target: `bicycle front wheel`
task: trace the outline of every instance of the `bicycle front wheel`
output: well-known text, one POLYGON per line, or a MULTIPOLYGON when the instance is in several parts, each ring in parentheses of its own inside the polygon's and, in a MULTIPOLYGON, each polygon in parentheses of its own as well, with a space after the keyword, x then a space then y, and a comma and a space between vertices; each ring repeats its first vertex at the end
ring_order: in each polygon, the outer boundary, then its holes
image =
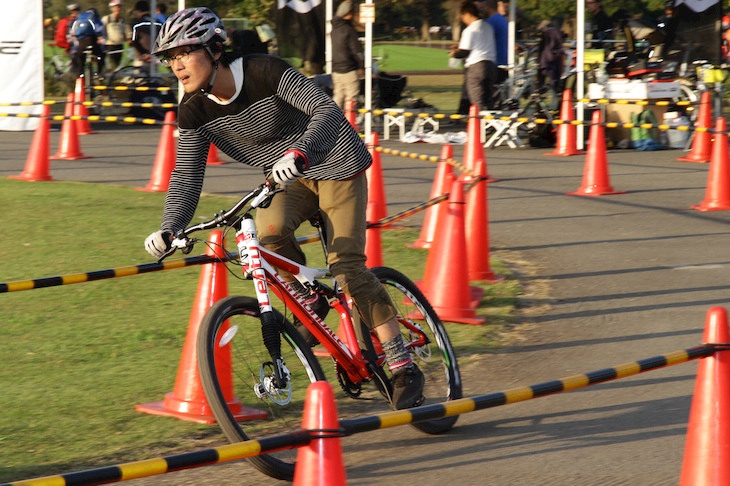
MULTIPOLYGON (((401 333, 414 361, 425 375, 424 397, 426 405, 462 398, 462 385, 457 360, 444 325, 423 294, 409 278, 396 270, 386 267, 376 267, 371 269, 389 294, 392 302, 398 310, 398 318, 401 323, 401 333), (419 341, 420 337, 418 329, 427 337, 428 343, 424 344, 419 341)), ((455 416, 413 423, 414 427, 426 433, 437 434, 450 430, 459 418, 455 416)), ((368 351, 377 353, 379 346, 375 346, 371 343, 367 343, 368 351)))
MULTIPOLYGON (((250 297, 232 296, 218 301, 204 316, 199 332, 197 346, 201 381, 212 412, 230 442, 240 442, 300 429, 307 389, 310 383, 326 379, 321 366, 300 334, 278 311, 274 310, 281 334, 282 356, 290 375, 286 389, 276 389, 269 385, 272 370, 271 358, 263 342, 258 301, 250 297)), ((297 449, 291 449, 267 455, 257 456, 250 459, 253 465, 265 474, 278 479, 293 480, 297 449)))

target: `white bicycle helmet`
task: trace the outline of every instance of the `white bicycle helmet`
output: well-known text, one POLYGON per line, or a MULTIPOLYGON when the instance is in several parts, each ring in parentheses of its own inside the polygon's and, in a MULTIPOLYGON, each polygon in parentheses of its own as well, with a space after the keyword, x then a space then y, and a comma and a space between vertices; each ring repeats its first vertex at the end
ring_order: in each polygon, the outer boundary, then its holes
POLYGON ((216 36, 222 41, 226 41, 227 35, 223 23, 215 13, 206 7, 184 9, 169 17, 162 26, 155 42, 152 53, 156 55, 177 47, 192 45, 205 45, 216 36))

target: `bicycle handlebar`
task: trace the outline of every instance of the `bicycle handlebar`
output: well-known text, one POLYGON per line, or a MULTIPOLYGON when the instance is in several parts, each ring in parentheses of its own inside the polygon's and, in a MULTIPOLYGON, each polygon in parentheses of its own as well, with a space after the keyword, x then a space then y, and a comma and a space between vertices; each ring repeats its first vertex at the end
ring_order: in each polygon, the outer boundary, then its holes
POLYGON ((189 235, 198 231, 211 229, 223 226, 230 226, 238 220, 237 215, 247 204, 248 206, 247 213, 256 208, 266 208, 270 203, 273 196, 284 189, 277 187, 273 181, 267 180, 242 197, 232 208, 224 212, 216 214, 211 220, 178 231, 170 243, 170 248, 158 261, 158 263, 174 253, 178 249, 182 250, 186 255, 191 252, 197 240, 188 238, 189 235))

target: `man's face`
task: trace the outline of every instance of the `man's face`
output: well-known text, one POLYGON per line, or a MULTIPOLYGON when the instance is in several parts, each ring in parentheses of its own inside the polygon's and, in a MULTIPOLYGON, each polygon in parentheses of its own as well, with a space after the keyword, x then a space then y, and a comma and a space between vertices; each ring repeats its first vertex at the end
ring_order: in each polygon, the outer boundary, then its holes
POLYGON ((599 12, 601 6, 601 2, 597 0, 589 0, 585 3, 588 9, 591 14, 595 14, 599 12))

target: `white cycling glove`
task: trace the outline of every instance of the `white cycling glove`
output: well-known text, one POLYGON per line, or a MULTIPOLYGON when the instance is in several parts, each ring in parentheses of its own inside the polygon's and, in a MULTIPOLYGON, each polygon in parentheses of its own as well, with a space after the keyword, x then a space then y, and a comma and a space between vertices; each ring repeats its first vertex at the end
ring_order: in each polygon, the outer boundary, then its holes
POLYGON ((275 182, 281 186, 286 187, 292 183, 298 178, 303 176, 304 164, 297 160, 297 154, 294 152, 289 152, 283 156, 280 160, 275 163, 272 169, 272 176, 275 182))
POLYGON ((145 241, 145 247, 146 251, 156 258, 161 258, 171 247, 171 242, 173 238, 172 233, 168 231, 158 230, 147 237, 145 241))

